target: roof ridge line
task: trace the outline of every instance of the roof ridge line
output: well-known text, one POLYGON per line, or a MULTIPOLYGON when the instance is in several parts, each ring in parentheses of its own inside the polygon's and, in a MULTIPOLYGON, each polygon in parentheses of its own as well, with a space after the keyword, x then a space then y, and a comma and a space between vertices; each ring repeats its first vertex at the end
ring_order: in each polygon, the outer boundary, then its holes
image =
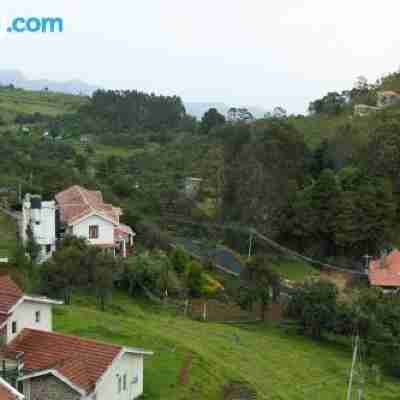
POLYGON ((55 335, 63 337, 71 338, 98 344, 106 345, 112 347, 123 349, 124 347, 119 345, 105 342, 96 340, 97 339, 88 338, 80 336, 74 335, 65 334, 60 332, 54 331, 45 331, 37 329, 29 328, 24 328, 21 332, 21 333, 26 330, 29 331, 37 332, 42 333, 49 335, 55 335))

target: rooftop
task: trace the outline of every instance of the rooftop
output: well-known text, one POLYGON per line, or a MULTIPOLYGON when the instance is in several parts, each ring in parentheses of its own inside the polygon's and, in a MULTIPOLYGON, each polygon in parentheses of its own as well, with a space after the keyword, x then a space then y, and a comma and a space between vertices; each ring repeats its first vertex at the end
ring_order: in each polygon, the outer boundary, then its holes
POLYGON ((369 269, 369 278, 370 284, 374 286, 387 287, 400 287, 400 250, 395 250, 385 257, 382 264, 381 260, 374 260, 370 262, 369 269))
POLYGON ((6 357, 14 359, 19 352, 23 352, 23 357, 24 369, 35 374, 42 372, 51 373, 50 371, 60 374, 73 384, 89 393, 94 389, 96 383, 123 349, 122 347, 73 336, 68 336, 63 334, 29 329, 24 329, 6 348, 4 352, 6 357))
POLYGON ((119 217, 122 213, 122 210, 109 204, 104 203, 101 191, 94 191, 88 190, 80 186, 75 185, 57 194, 55 198, 60 208, 60 213, 61 221, 65 223, 70 224, 93 213, 103 216, 118 225, 119 221, 119 217))

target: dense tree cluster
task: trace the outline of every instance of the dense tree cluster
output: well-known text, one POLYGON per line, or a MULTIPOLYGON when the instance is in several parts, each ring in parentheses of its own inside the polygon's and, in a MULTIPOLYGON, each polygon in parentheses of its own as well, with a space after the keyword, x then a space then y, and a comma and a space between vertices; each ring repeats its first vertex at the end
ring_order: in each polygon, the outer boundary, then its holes
POLYGON ((240 221, 257 229, 303 252, 322 257, 346 257, 361 261, 361 256, 368 253, 378 255, 381 249, 394 242, 398 231, 400 182, 398 175, 400 164, 400 126, 396 115, 382 113, 374 119, 368 130, 355 123, 342 125, 333 136, 311 151, 307 147, 304 139, 291 120, 272 119, 252 125, 225 126, 218 131, 217 135, 221 140, 224 155, 222 163, 223 179, 222 202, 221 206, 225 220, 240 221))
POLYGON ((127 131, 134 132, 139 130, 158 131, 166 129, 175 129, 180 127, 186 115, 184 106, 182 100, 176 96, 165 96, 145 93, 137 91, 110 91, 98 90, 93 95, 88 104, 82 107, 80 114, 82 118, 93 122, 93 128, 95 133, 110 131, 117 133, 127 131))
POLYGON ((345 302, 339 299, 335 285, 327 281, 309 281, 293 292, 286 309, 286 316, 297 321, 300 332, 319 340, 325 335, 332 334, 348 336, 359 335, 362 340, 367 362, 372 364, 378 362, 390 373, 400 377, 400 349, 398 345, 400 341, 400 322, 398 318, 400 310, 400 299, 398 295, 383 294, 380 290, 367 289, 361 290, 345 302))

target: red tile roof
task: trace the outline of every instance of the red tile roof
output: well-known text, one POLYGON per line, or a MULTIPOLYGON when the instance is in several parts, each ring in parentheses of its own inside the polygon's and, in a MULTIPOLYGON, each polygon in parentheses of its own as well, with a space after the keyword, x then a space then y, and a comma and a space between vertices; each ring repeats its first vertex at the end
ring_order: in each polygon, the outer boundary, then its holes
POLYGON ((104 203, 101 192, 97 191, 91 191, 77 185, 75 185, 57 194, 55 198, 60 208, 60 213, 61 221, 70 224, 94 212, 112 220, 117 225, 119 222, 119 217, 122 213, 122 210, 109 204, 104 203))
POLYGON ((385 259, 383 265, 381 265, 381 260, 375 260, 370 263, 369 270, 369 278, 370 284, 374 286, 387 287, 400 287, 400 251, 396 250, 388 255, 385 259))
POLYGON ((23 395, 18 393, 15 389, 10 386, 7 382, 0 378, 0 400, 13 400, 22 399, 23 395))
POLYGON ((124 239, 126 239, 130 236, 129 235, 135 236, 135 234, 131 227, 128 226, 120 223, 118 227, 114 229, 114 240, 117 241, 124 239))
POLYGON ((24 329, 6 348, 4 352, 7 357, 14 357, 19 352, 23 352, 23 356, 24 368, 34 373, 46 370, 55 370, 66 378, 71 382, 89 393, 93 390, 97 381, 110 366, 115 358, 121 352, 122 347, 98 342, 73 336, 69 336, 58 333, 41 331, 29 329, 24 329))
POLYGON ((22 291, 13 281, 8 275, 0 276, 0 321, 4 315, 8 313, 13 306, 22 298, 24 294, 22 291))
POLYGON ((2 386, 0 386, 0 400, 15 400, 16 398, 13 394, 4 387, 2 386))

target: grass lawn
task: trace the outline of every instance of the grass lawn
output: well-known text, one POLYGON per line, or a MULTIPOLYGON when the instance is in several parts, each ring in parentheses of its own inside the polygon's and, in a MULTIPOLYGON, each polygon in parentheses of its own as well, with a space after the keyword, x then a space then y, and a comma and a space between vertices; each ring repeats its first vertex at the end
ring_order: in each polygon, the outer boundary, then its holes
POLYGON ((303 281, 308 278, 314 276, 320 276, 320 271, 316 269, 309 264, 304 262, 294 260, 286 259, 281 259, 276 263, 272 264, 271 267, 274 271, 278 272, 285 279, 296 281, 303 281))
MULTIPOLYGON (((344 398, 349 367, 351 363, 351 350, 346 345, 335 343, 317 343, 302 337, 288 334, 271 325, 234 326, 193 321, 157 307, 135 302, 123 294, 114 294, 113 303, 119 306, 110 306, 107 312, 97 311, 90 297, 77 297, 74 305, 57 307, 55 311, 55 328, 66 333, 90 337, 95 339, 145 348, 154 351, 155 355, 145 361, 145 400, 190 399, 223 399, 222 387, 232 380, 247 381, 257 392, 260 399, 299 400, 309 399, 340 400, 344 398), (181 369, 192 358, 188 382, 183 385, 180 379, 181 369)), ((385 378, 381 386, 376 386, 367 379, 368 383, 364 389, 365 399, 399 399, 399 383, 385 378)))
POLYGON ((17 228, 14 220, 8 216, 0 212, 0 257, 9 257, 12 255, 16 245, 16 230, 17 228))

